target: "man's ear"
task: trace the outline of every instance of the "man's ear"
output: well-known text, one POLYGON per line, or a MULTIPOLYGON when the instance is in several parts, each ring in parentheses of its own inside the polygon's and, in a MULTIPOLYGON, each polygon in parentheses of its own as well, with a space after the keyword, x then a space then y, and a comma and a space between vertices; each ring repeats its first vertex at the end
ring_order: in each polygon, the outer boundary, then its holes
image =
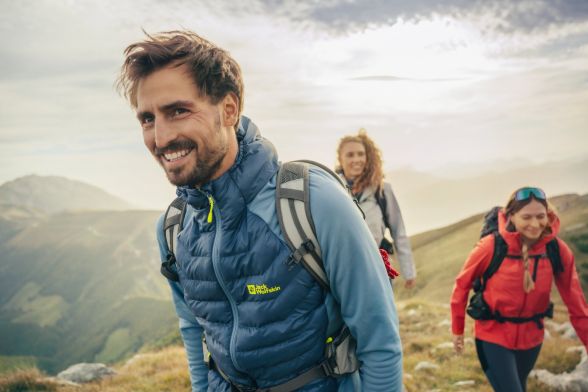
POLYGON ((232 92, 228 92, 222 101, 222 118, 223 126, 228 127, 235 127, 239 120, 239 100, 237 96, 232 92))

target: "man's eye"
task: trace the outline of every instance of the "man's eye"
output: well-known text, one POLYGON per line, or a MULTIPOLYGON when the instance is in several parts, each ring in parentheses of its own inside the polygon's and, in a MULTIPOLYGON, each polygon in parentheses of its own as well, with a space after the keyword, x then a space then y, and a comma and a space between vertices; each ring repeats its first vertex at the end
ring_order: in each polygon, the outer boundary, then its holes
POLYGON ((173 112, 173 116, 178 116, 183 114, 187 112, 187 110, 182 108, 175 108, 173 112))
POLYGON ((148 125, 152 123, 153 123, 154 120, 152 116, 144 116, 141 120, 141 125, 146 126, 144 125, 148 125))

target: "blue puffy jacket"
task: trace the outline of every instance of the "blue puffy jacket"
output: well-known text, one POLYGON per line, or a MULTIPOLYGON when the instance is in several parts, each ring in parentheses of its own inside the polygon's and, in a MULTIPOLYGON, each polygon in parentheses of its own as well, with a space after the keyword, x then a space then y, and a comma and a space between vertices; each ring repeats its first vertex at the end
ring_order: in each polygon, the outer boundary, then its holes
MULTIPOLYGON (((291 266, 286 263, 290 253, 281 233, 275 209, 275 185, 278 162, 273 146, 260 136, 256 126, 243 116, 238 131, 239 153, 233 166, 219 178, 199 188, 178 187, 178 195, 187 201, 188 207, 183 229, 178 238, 176 254, 180 283, 170 282, 189 362, 193 391, 230 391, 230 386, 214 371, 208 371, 202 360, 201 336, 204 332, 213 359, 231 379, 243 385, 267 387, 285 382, 321 362, 326 338, 333 335, 344 322, 357 340, 357 355, 362 364, 358 373, 338 379, 320 379, 307 385, 300 391, 401 391, 402 359, 395 305, 381 260, 370 233, 357 209, 339 185, 328 174, 311 169, 310 184, 311 211, 331 288, 331 293, 325 293, 305 269, 299 265, 291 266), (213 199, 212 220, 208 219, 213 199)), ((157 230, 163 260, 167 250, 160 219, 157 230)))

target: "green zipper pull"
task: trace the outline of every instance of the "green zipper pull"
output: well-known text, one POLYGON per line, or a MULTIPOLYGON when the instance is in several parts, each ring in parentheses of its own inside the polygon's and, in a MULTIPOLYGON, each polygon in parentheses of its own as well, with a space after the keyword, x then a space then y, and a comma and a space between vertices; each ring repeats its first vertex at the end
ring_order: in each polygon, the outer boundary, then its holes
POLYGON ((208 223, 212 223, 213 219, 213 214, 214 200, 211 195, 208 195, 209 202, 210 208, 207 220, 208 223))

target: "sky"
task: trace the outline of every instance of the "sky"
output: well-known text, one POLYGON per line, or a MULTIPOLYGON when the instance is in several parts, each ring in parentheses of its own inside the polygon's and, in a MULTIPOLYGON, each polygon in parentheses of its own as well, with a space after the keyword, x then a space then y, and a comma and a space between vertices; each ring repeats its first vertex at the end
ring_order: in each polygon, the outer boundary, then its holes
POLYGON ((91 183, 142 208, 164 209, 175 193, 142 143, 141 130, 131 108, 114 88, 125 46, 144 38, 143 30, 150 33, 189 28, 229 51, 242 67, 245 84, 245 112, 275 145, 282 160, 313 159, 333 167, 337 142, 343 136, 365 128, 383 151, 386 170, 405 168, 438 174, 457 175, 479 168, 588 159, 588 1, 523 0, 519 1, 431 0, 397 1, 375 0, 282 1, 268 0, 218 1, 42 0, 0 0, 0 184, 26 174, 58 175, 91 183))

